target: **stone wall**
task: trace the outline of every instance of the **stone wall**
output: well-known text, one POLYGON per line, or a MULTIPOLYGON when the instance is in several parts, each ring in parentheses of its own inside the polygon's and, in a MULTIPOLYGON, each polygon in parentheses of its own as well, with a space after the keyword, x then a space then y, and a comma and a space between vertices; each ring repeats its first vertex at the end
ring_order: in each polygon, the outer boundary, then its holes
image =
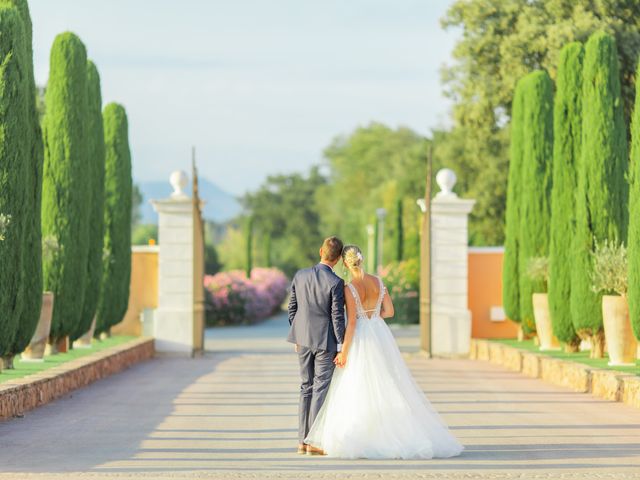
POLYGON ((76 359, 38 373, 0 384, 0 420, 10 418, 21 415, 27 411, 50 402, 74 390, 85 386, 97 380, 119 372, 136 363, 152 358, 154 354, 154 339, 140 338, 127 343, 109 348, 99 352, 76 359))
POLYGON ((580 363, 555 358, 539 353, 531 352, 500 343, 481 339, 472 339, 470 354, 470 359, 487 361, 514 371, 518 371, 529 377, 542 379, 553 384, 570 389, 576 392, 587 393, 613 401, 620 401, 640 409, 640 376, 627 374, 613 370, 593 368, 580 363))

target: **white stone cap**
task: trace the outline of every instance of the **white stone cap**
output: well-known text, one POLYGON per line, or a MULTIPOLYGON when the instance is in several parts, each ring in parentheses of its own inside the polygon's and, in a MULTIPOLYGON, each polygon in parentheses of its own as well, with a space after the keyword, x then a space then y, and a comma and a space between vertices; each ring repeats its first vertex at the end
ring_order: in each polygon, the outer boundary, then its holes
POLYGON ((457 181, 457 177, 454 171, 448 168, 444 168, 439 170, 436 176, 436 181, 441 191, 437 193, 436 198, 448 197, 453 198, 458 198, 457 194, 452 191, 457 181))
POLYGON ((184 191, 184 189, 188 184, 189 180, 185 171, 178 170, 171 173, 170 178, 170 183, 173 188, 173 191, 170 198, 180 199, 189 198, 184 191))
POLYGON ((131 250, 135 253, 158 253, 160 248, 159 249, 159 245, 155 244, 157 245, 132 245, 131 250))

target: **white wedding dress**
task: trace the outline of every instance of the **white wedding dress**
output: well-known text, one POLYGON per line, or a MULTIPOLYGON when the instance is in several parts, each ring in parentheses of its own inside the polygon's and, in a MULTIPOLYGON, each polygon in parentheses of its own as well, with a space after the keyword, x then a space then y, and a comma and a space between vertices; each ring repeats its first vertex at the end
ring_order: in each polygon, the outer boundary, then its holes
POLYGON ((364 310, 355 286, 347 284, 356 301, 357 324, 345 367, 336 369, 325 401, 304 443, 323 449, 328 456, 344 458, 397 459, 424 459, 450 457, 460 454, 464 448, 450 432, 445 424, 414 380, 385 321, 380 315, 380 311, 385 290, 380 280, 380 295, 376 306, 370 318, 364 310))

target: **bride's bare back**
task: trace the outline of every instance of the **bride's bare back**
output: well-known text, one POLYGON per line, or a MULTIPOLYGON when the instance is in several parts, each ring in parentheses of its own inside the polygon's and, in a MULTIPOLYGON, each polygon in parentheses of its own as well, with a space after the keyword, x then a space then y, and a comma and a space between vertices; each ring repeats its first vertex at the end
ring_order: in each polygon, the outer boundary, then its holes
MULTIPOLYGON (((381 283, 377 276, 365 273, 362 278, 355 278, 350 282, 355 288, 360 298, 363 309, 368 315, 376 308, 380 293, 381 283)), ((394 313, 392 301, 388 293, 385 290, 381 310, 381 314, 382 318, 388 318, 392 317, 394 313)), ((344 298, 348 298, 346 294, 344 298)))

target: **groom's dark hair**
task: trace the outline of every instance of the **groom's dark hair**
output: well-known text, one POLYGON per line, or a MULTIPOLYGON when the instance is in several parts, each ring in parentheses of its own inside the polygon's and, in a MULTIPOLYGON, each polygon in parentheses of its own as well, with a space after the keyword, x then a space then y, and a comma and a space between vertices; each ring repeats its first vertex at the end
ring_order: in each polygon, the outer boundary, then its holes
POLYGON ((343 248, 343 243, 337 236, 332 236, 325 239, 322 245, 322 260, 332 262, 334 262, 341 256, 343 248))

